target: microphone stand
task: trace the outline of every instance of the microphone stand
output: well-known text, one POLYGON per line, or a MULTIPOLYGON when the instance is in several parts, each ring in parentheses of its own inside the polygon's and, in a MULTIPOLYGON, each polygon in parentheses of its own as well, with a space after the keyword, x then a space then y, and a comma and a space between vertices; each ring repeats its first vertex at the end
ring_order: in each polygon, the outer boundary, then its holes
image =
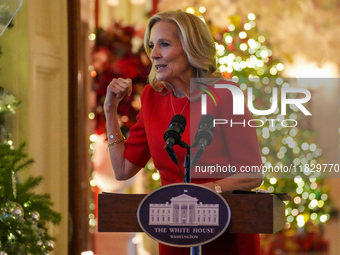
MULTIPOLYGON (((190 167, 191 169, 190 160, 190 146, 189 146, 183 141, 182 140, 179 144, 182 148, 186 148, 187 149, 187 153, 185 157, 184 162, 185 173, 183 182, 186 183, 191 183, 191 172, 190 167)), ((193 246, 195 247, 190 247, 190 255, 201 255, 202 253, 202 246, 193 246)))

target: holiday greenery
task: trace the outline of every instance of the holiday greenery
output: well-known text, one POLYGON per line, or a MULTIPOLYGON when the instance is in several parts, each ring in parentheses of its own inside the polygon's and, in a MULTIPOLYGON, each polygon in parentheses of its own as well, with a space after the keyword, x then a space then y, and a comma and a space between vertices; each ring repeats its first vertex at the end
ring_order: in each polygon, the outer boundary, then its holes
MULTIPOLYGON (((99 135, 106 132, 106 122, 103 110, 103 104, 105 99, 107 87, 112 79, 121 77, 124 78, 130 78, 132 81, 132 94, 123 98, 118 107, 119 120, 123 134, 127 137, 129 129, 136 121, 136 116, 140 108, 140 96, 144 87, 147 82, 148 75, 151 64, 144 50, 142 43, 143 31, 137 31, 131 26, 125 26, 120 23, 115 23, 106 29, 99 28, 96 30, 94 50, 92 54, 93 63, 90 67, 91 74, 94 79, 93 87, 96 97, 96 102, 93 110, 94 120, 96 124, 95 133, 99 135)), ((152 162, 150 162, 145 168, 147 175, 145 186, 147 190, 152 190, 160 186, 159 176, 152 162)))
POLYGON ((8 117, 15 113, 15 109, 20 103, 17 98, 4 88, 0 87, 0 254, 3 255, 43 255, 47 254, 54 249, 54 239, 48 232, 47 227, 49 223, 58 224, 61 220, 61 215, 50 207, 53 205, 49 194, 36 194, 34 190, 42 180, 41 176, 36 177, 30 176, 24 181, 19 178, 21 171, 30 166, 34 162, 24 151, 25 143, 23 143, 17 148, 13 147, 10 135, 5 126, 5 122, 8 117))
POLYGON ((150 63, 141 43, 142 39, 137 36, 137 31, 131 26, 124 26, 120 23, 115 23, 105 30, 100 28, 96 29, 94 50, 92 54, 93 61, 90 67, 92 77, 94 78, 93 89, 96 95, 96 103, 93 112, 95 115, 95 120, 96 124, 95 133, 98 134, 106 133, 106 122, 103 110, 103 104, 105 99, 107 87, 113 78, 131 78, 133 85, 132 95, 124 97, 118 107, 118 114, 120 115, 121 127, 124 134, 127 134, 129 128, 135 123, 137 114, 140 108, 139 97, 147 80, 150 63))
POLYGON ((0 128, 1 132, 0 141, 0 236, 0 255, 11 254, 46 254, 54 248, 53 237, 49 235, 47 227, 48 222, 55 224, 59 223, 61 219, 60 214, 51 209, 52 203, 49 194, 36 194, 32 191, 42 181, 42 177, 28 177, 25 181, 21 181, 18 177, 18 173, 26 168, 34 162, 24 151, 25 143, 21 144, 18 148, 13 148, 11 139, 9 141, 9 134, 4 125, 6 117, 14 113, 16 107, 20 101, 8 91, 0 87, 0 128))
POLYGON ((11 254, 46 254, 54 248, 53 237, 49 235, 47 227, 48 222, 55 224, 59 223, 61 219, 60 214, 51 209, 52 203, 49 194, 34 194, 33 189, 39 185, 43 177, 28 177, 25 181, 21 181, 18 177, 18 173, 26 168, 34 162, 24 151, 25 143, 21 144, 18 148, 14 148, 5 127, 5 117, 15 113, 15 107, 19 104, 19 100, 8 91, 0 87, 0 128, 1 132, 0 141, 0 236, 0 255, 11 254))
POLYGON ((23 151, 25 144, 21 145, 16 149, 7 143, 2 143, 0 146, 0 241, 0 254, 46 254, 54 248, 53 237, 49 235, 47 227, 48 222, 55 224, 59 223, 61 219, 60 214, 51 209, 52 203, 49 194, 36 194, 32 191, 42 181, 42 177, 33 177, 31 176, 22 182, 18 178, 18 172, 24 169, 34 162, 32 159, 27 158, 27 154, 23 151))

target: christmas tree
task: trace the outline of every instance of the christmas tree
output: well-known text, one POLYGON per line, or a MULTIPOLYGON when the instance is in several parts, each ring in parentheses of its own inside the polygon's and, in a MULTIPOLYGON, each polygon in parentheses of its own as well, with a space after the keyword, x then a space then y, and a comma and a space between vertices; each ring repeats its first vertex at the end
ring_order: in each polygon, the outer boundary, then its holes
POLYGON ((24 151, 25 143, 23 143, 16 149, 12 144, 9 133, 5 127, 5 121, 10 115, 15 113, 15 109, 19 104, 19 100, 4 88, 0 87, 0 255, 6 255, 47 254, 54 249, 54 238, 49 234, 47 229, 48 223, 57 224, 61 221, 61 215, 50 208, 53 204, 49 194, 36 194, 33 190, 42 180, 41 176, 36 177, 30 176, 25 180, 21 181, 19 172, 30 166, 33 162, 24 151))
MULTIPOLYGON (((287 203, 286 209, 287 226, 285 231, 277 236, 269 236, 263 243, 266 248, 265 254, 271 254, 276 248, 285 251, 311 251, 327 249, 327 243, 322 239, 321 232, 322 223, 328 220, 333 209, 332 204, 328 197, 328 188, 319 174, 312 175, 307 166, 316 165, 322 162, 322 151, 315 143, 315 133, 310 127, 308 119, 295 105, 291 105, 284 116, 280 107, 280 97, 278 97, 277 108, 274 113, 268 116, 253 116, 257 121, 253 125, 257 126, 257 131, 264 167, 275 167, 281 171, 265 174, 262 188, 275 193, 289 193, 294 200, 287 203), (288 176, 282 170, 285 166, 293 166, 297 170, 288 176), (277 242, 279 236, 285 240, 281 242, 277 242)), ((251 92, 251 102, 256 110, 269 110, 273 104, 274 90, 291 87, 296 80, 281 78, 281 72, 285 68, 279 58, 270 50, 270 46, 266 41, 266 37, 256 28, 255 15, 250 13, 244 21, 238 16, 230 17, 230 24, 223 30, 212 27, 216 42, 218 65, 225 78, 230 78, 239 84, 244 93, 246 99, 251 92)), ((291 99, 298 98, 298 93, 290 93, 286 96, 291 99)))
POLYGON ((61 219, 61 215, 50 208, 53 204, 49 194, 35 194, 32 190, 42 181, 42 177, 30 177, 26 180, 22 182, 18 181, 17 173, 28 166, 33 163, 33 160, 27 158, 27 154, 23 152, 25 144, 23 144, 16 149, 7 143, 0 144, 0 240, 0 255, 11 254, 48 254, 48 252, 53 250, 54 246, 53 238, 49 235, 47 227, 47 221, 57 225, 61 219))

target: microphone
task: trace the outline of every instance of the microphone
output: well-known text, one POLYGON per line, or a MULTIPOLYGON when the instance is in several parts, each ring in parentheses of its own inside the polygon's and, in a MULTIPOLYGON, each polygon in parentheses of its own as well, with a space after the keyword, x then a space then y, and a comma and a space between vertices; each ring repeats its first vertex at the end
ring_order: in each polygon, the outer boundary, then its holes
POLYGON ((163 138, 165 142, 166 143, 165 148, 168 154, 173 161, 174 163, 178 165, 178 161, 177 157, 172 148, 173 145, 180 144, 181 140, 181 136, 185 129, 186 124, 186 120, 184 116, 178 114, 173 117, 169 125, 169 127, 165 132, 163 136, 163 138))
POLYGON ((199 159, 203 153, 206 147, 207 146, 212 142, 213 138, 214 127, 213 125, 214 117, 210 114, 206 114, 208 115, 203 115, 198 126, 198 130, 196 134, 194 143, 190 146, 193 147, 199 146, 192 160, 192 165, 196 164, 199 159))

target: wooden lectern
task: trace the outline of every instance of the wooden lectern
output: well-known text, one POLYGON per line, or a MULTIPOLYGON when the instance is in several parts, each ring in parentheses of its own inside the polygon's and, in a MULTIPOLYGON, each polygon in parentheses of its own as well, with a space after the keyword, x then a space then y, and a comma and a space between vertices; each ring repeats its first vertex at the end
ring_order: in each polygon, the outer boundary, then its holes
MULTIPOLYGON (((267 193, 241 192, 223 195, 229 205, 231 212, 231 220, 226 232, 231 233, 274 233, 284 228, 286 223, 285 210, 285 203, 282 201, 287 201, 292 198, 286 194, 271 194, 267 193)), ((142 232, 137 220, 137 210, 140 203, 146 194, 126 194, 104 193, 99 195, 98 200, 98 232, 142 232)))

